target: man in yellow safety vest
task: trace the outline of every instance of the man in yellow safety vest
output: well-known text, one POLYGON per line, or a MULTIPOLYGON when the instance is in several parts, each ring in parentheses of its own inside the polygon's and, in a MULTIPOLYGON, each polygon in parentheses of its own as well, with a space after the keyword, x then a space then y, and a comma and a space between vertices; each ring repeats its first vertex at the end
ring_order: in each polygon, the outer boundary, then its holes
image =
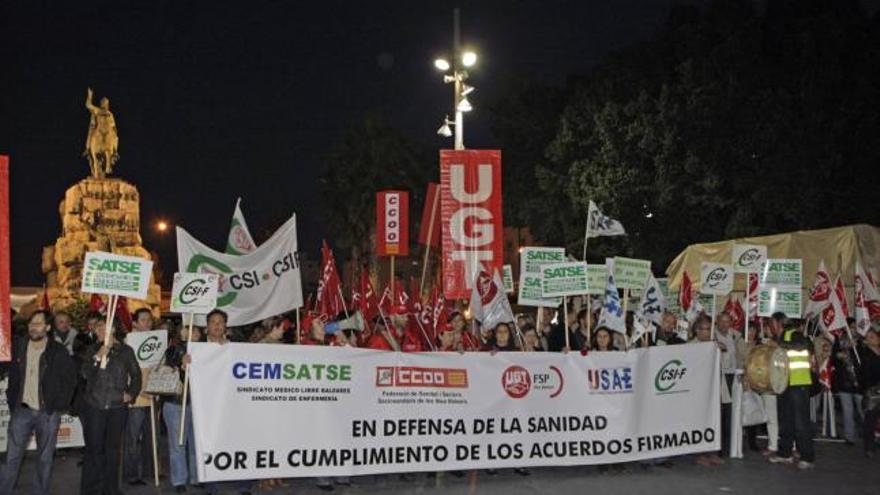
POLYGON ((785 350, 789 360, 789 387, 779 396, 778 405, 780 436, 777 454, 769 457, 770 463, 794 464, 792 451, 795 444, 800 455, 800 459, 797 463, 798 469, 811 469, 814 464, 813 428, 810 418, 810 388, 812 384, 811 368, 813 368, 812 347, 809 340, 800 329, 790 327, 786 328, 786 315, 777 312, 771 317, 770 328, 776 343, 785 350))

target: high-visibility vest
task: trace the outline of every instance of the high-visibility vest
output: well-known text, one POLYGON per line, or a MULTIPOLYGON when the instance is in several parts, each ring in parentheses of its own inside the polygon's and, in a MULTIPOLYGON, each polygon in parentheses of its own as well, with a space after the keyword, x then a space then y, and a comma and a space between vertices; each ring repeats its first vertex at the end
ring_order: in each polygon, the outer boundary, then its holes
MULTIPOLYGON (((795 349, 789 348, 785 350, 789 360, 789 386, 808 386, 812 384, 812 380, 811 376, 809 352, 806 348, 802 349, 795 349)), ((793 334, 798 330, 793 329, 785 331, 783 338, 784 342, 791 343, 793 334)))

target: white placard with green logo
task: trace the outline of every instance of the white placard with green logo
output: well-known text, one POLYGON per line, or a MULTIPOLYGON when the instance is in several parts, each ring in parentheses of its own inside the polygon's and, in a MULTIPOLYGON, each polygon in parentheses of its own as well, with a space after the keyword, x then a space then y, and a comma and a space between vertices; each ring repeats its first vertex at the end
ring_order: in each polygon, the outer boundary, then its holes
POLYGON ((759 286, 769 286, 802 287, 802 259, 768 259, 761 267, 759 271, 759 286))
POLYGON ((588 289, 587 293, 591 295, 604 295, 605 287, 607 283, 607 268, 605 264, 587 264, 587 281, 588 289))
POLYGON ((152 368, 159 364, 167 348, 168 333, 167 330, 155 330, 151 331, 139 331, 129 332, 125 338, 125 343, 134 350, 135 356, 139 364, 140 368, 152 368))
POLYGON ((732 262, 735 273, 756 273, 760 271, 762 265, 767 259, 767 246, 761 245, 735 244, 732 249, 732 262))
POLYGON ((170 311, 178 313, 206 314, 216 307, 219 278, 216 274, 178 272, 174 274, 170 311))
POLYGON ((541 267, 545 265, 565 262, 565 249, 556 247, 524 247, 520 255, 520 274, 518 300, 518 304, 523 306, 558 307, 562 302, 561 297, 547 298, 542 298, 541 267))
POLYGON ((702 262, 701 267, 701 281, 700 292, 703 294, 724 296, 732 292, 734 276, 733 265, 709 262, 702 262))
POLYGON ((83 268, 83 274, 81 292, 92 294, 102 294, 124 296, 131 299, 142 300, 146 299, 153 265, 152 261, 137 257, 126 256, 98 251, 86 252, 83 268))
POLYGON ((614 272, 615 282, 618 289, 642 290, 646 286, 648 278, 651 274, 651 262, 647 260, 634 259, 622 257, 614 257, 614 272))
POLYGON ((587 264, 584 262, 568 262, 542 266, 541 272, 542 294, 545 297, 550 297, 582 295, 588 293, 588 287, 587 264))
POLYGON ((512 265, 506 263, 503 267, 503 282, 504 288, 506 293, 510 293, 514 292, 513 274, 512 269, 512 265))
POLYGON ((783 312, 788 318, 800 318, 802 311, 802 289, 799 287, 759 287, 758 294, 758 315, 762 317, 768 317, 777 312, 783 312))

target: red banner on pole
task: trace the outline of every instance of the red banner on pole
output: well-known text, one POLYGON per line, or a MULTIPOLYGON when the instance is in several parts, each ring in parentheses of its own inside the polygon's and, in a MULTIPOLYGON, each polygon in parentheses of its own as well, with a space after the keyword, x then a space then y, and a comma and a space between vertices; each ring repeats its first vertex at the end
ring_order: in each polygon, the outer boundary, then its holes
POLYGON ((379 191, 376 196, 377 232, 377 239, 376 246, 378 256, 408 256, 409 239, 408 210, 408 191, 379 191))
POLYGON ((497 269, 501 272, 503 265, 503 243, 501 169, 501 152, 497 150, 440 150, 440 194, 443 258, 444 295, 447 299, 466 298, 470 297, 470 289, 481 265, 491 274, 497 269))
POLYGON ((7 156, 0 155, 0 362, 7 362, 11 360, 11 326, 12 328, 10 301, 11 282, 10 275, 10 228, 9 205, 9 160, 7 156))
POLYGON ((418 243, 435 247, 440 247, 440 233, 441 229, 440 222, 440 205, 438 193, 439 184, 429 182, 420 227, 418 243))

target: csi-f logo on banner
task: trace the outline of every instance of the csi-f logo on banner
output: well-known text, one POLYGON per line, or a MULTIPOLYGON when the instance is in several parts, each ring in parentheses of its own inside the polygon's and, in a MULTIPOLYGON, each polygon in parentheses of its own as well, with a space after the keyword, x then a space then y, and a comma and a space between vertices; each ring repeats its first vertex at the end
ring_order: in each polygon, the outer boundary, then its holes
POLYGON ((656 393, 661 394, 670 394, 688 392, 677 386, 686 375, 687 369, 679 359, 673 359, 664 364, 658 371, 655 376, 654 385, 656 393))
POLYGON ((381 191, 376 194, 377 208, 376 212, 377 218, 377 254, 381 256, 408 256, 409 237, 408 212, 408 191, 381 191))
POLYGON ((471 286, 481 265, 488 273, 501 272, 503 264, 503 244, 501 178, 501 156, 498 150, 442 150, 441 161, 441 216, 443 253, 443 270, 445 297, 449 299, 469 297, 471 286))
POLYGON ((191 313, 206 314, 216 307, 219 282, 219 275, 203 273, 185 273, 179 272, 174 274, 170 311, 180 313, 191 313))
POLYGON ((732 253, 732 263, 736 273, 756 273, 760 270, 761 266, 767 259, 767 246, 763 245, 742 245, 738 244, 733 246, 732 253))

